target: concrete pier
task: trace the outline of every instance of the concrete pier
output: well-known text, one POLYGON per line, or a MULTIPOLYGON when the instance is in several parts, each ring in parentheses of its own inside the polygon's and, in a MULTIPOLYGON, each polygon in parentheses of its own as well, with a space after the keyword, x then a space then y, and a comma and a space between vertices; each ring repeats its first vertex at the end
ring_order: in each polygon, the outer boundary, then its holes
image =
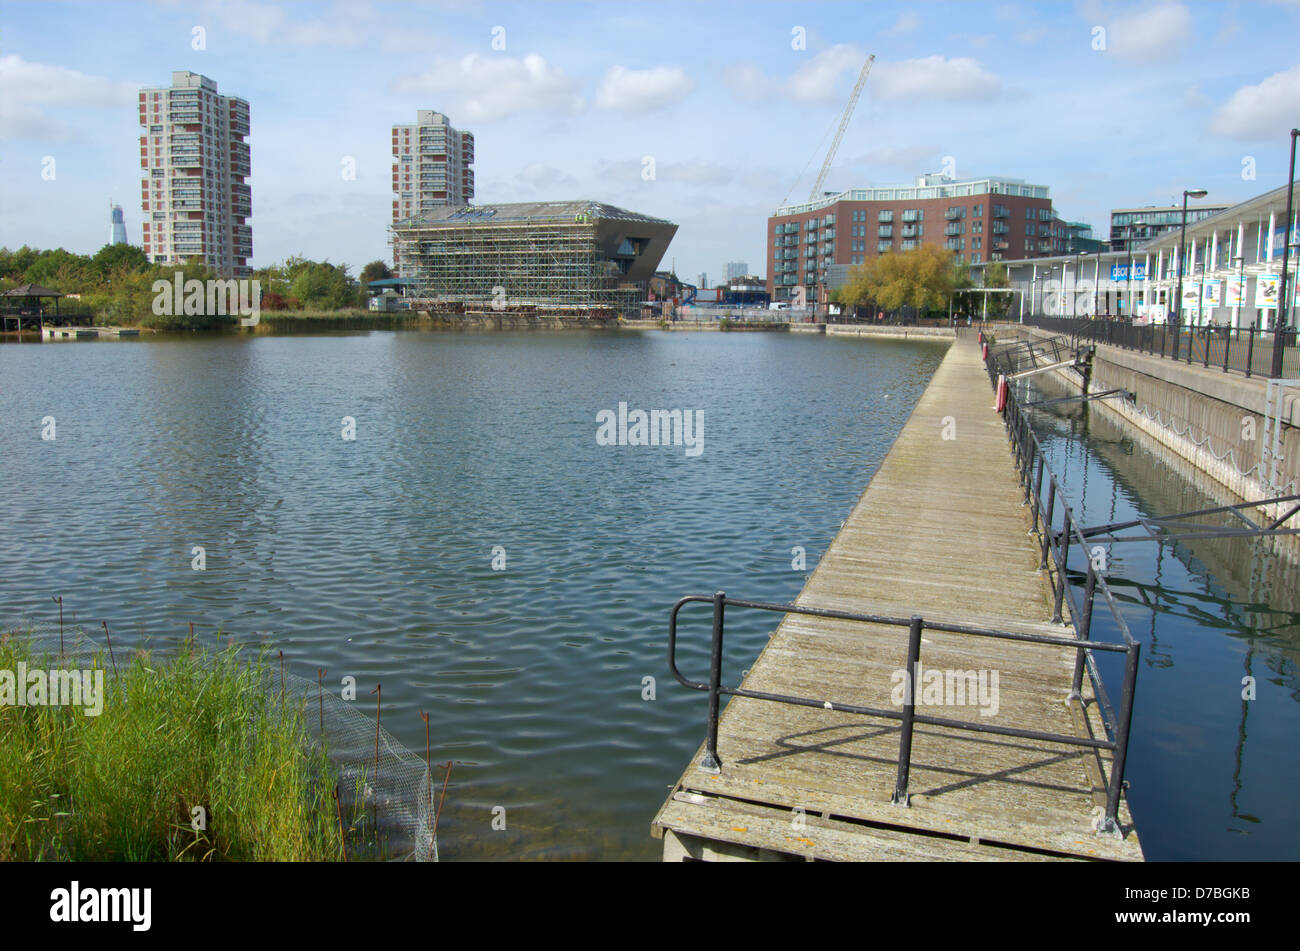
MULTIPOLYGON (((910 806, 892 803, 899 756, 900 721, 735 696, 719 722, 720 773, 700 768, 704 747, 687 766, 652 823, 652 833, 664 839, 664 860, 1032 860, 1077 859, 1142 860, 1142 851, 1126 805, 1120 801, 1120 835, 1096 833, 1092 824, 1102 811, 1109 753, 1060 744, 918 724, 911 753, 910 806)), ((1074 636, 1071 627, 1050 622, 1049 588, 1002 422, 974 339, 964 338, 952 345, 905 427, 795 602, 802 606, 975 626, 1020 633, 1074 636)), ((936 716, 1094 739, 1106 735, 1086 677, 1082 702, 1067 700, 1076 652, 1059 646, 973 637, 926 629, 923 636, 922 663, 930 671, 996 673, 996 703, 981 706, 946 695, 936 716)), ((907 668, 908 628, 787 614, 741 684, 744 689, 816 698, 878 709, 899 709, 896 675, 907 668)), ((708 621, 684 613, 678 638, 708 638, 708 621)), ((704 734, 706 697, 700 696, 700 725, 704 734)))

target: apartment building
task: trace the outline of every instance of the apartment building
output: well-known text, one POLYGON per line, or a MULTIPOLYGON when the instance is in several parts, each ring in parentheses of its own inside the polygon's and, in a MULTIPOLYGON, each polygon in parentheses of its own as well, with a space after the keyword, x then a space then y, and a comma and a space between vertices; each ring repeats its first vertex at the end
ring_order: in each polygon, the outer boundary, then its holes
POLYGON ((767 221, 767 289, 773 301, 790 300, 796 287, 803 287, 809 303, 821 303, 830 288, 827 269, 832 265, 858 265, 877 255, 933 244, 953 251, 959 263, 979 264, 993 260, 1033 257, 1064 250, 1067 234, 1066 224, 1054 213, 1048 187, 1007 178, 957 180, 937 173, 919 176, 914 184, 850 189, 815 201, 779 208, 767 221))
MULTIPOLYGON (((392 218, 394 223, 419 216, 441 206, 464 207, 474 198, 474 138, 472 134, 453 128, 447 116, 434 110, 418 110, 416 123, 392 126, 392 218)), ((395 246, 395 268, 401 271, 395 246)))
POLYGON ((180 265, 195 260, 227 278, 246 278, 252 275, 251 190, 245 179, 251 174, 250 148, 245 138, 249 133, 249 103, 243 99, 219 95, 214 80, 191 71, 174 71, 171 87, 147 87, 139 92, 138 111, 142 133, 139 142, 142 177, 142 247, 151 262, 180 265))
MULTIPOLYGON (((1139 208, 1124 208, 1112 209, 1110 219, 1110 250, 1124 252, 1131 251, 1169 231, 1182 228, 1183 210, 1181 205, 1160 207, 1150 206, 1139 208)), ((1195 200, 1188 205, 1186 222, 1190 225, 1230 208, 1229 204, 1208 204, 1195 200)))

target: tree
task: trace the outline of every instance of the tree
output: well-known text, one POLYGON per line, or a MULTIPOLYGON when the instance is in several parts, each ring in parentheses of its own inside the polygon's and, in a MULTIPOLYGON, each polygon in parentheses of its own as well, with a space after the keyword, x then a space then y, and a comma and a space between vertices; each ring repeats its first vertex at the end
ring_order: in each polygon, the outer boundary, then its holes
POLYGON ((842 302, 854 306, 863 306, 869 302, 889 310, 910 307, 921 313, 929 311, 947 311, 952 294, 964 285, 969 287, 969 277, 957 266, 952 252, 934 245, 923 245, 916 249, 897 253, 891 252, 871 258, 851 271, 840 295, 842 302))
MULTIPOLYGON (((989 289, 1002 288, 1009 288, 1011 284, 1006 266, 1001 262, 994 262, 986 267, 984 274, 984 287, 989 289)), ((1013 293, 987 295, 987 313, 990 318, 997 319, 1007 317, 1014 299, 1013 293)))
POLYGON ((90 263, 101 280, 110 278, 114 271, 124 268, 133 271, 146 270, 150 264, 142 248, 123 243, 105 245, 91 259, 90 263))
POLYGON ((346 265, 336 266, 326 262, 315 262, 291 258, 285 265, 291 276, 289 283, 290 296, 298 298, 305 307, 326 310, 339 309, 356 306, 358 299, 357 282, 348 275, 346 265))
POLYGON ((393 275, 391 270, 383 260, 375 260, 365 265, 360 273, 359 279, 363 290, 371 281, 391 279, 393 275))

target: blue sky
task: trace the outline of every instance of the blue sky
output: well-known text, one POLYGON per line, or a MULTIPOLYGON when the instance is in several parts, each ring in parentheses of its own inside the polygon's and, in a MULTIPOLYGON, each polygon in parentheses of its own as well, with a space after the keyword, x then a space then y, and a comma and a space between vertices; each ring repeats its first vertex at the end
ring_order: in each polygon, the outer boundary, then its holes
POLYGON ((130 240, 140 237, 136 94, 141 86, 168 85, 172 69, 199 71, 250 103, 255 266, 298 254, 350 265, 354 274, 369 260, 389 257, 387 230, 391 214, 389 128, 423 108, 439 109, 476 136, 476 202, 589 198, 668 218, 681 226, 666 259, 684 277, 721 277, 725 262, 740 259, 763 272, 765 219, 781 202, 805 200, 866 53, 878 56, 825 188, 897 183, 950 163, 959 177, 996 174, 1048 185, 1059 213, 1105 231, 1111 207, 1171 203, 1184 187, 1205 186, 1214 200, 1241 200, 1285 183, 1289 128, 1300 125, 1300 0, 1246 2, 906 3, 482 3, 115 0, 75 3, 5 0, 0 35, 0 246, 29 245, 92 252, 107 240, 109 199, 123 203, 130 240), (341 174, 347 158, 355 159, 355 181, 341 174), (53 180, 41 176, 48 156, 55 160, 53 180))

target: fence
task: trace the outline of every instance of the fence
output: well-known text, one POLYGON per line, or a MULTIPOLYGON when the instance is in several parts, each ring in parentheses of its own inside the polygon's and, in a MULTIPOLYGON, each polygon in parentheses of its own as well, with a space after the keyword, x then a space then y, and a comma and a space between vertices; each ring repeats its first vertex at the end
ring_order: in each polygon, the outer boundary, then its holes
POLYGON ((1224 326, 1183 327, 1173 323, 1137 325, 1125 321, 1035 316, 1025 318, 1024 324, 1057 333, 1069 334, 1077 342, 1102 343, 1203 367, 1243 373, 1247 376, 1273 377, 1272 365, 1275 342, 1280 336, 1283 349, 1282 378, 1300 378, 1300 352, 1297 348, 1297 331, 1292 327, 1276 331, 1263 329, 1254 324, 1247 328, 1224 326))

